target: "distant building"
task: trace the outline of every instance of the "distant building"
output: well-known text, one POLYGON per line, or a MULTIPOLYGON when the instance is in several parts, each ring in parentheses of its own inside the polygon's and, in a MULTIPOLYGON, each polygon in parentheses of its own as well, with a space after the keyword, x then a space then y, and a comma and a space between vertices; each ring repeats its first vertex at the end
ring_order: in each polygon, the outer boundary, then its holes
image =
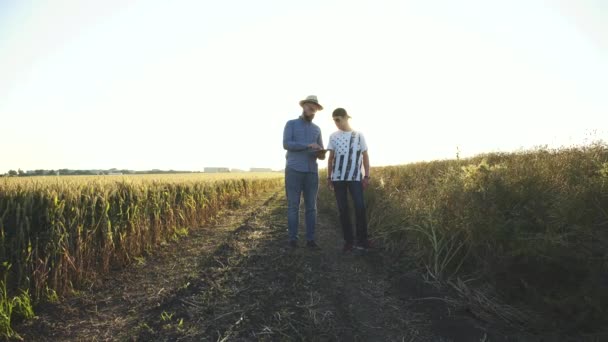
POLYGON ((270 168, 250 168, 250 172, 271 172, 274 171, 270 168))
POLYGON ((205 167, 204 170, 205 173, 226 173, 230 172, 230 169, 226 167, 205 167))
POLYGON ((235 173, 241 173, 245 172, 245 170, 233 168, 229 171, 235 173))

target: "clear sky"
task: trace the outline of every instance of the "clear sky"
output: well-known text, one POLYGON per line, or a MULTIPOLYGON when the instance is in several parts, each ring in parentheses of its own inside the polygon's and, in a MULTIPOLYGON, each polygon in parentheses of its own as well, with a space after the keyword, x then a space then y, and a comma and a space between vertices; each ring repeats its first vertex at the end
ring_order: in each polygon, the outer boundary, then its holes
POLYGON ((292 1, 267 0, 251 1, 56 0, 52 1, 0 0, 0 174, 12 169, 104 168, 201 170, 206 166, 284 168, 282 133, 286 121, 300 115, 299 100, 315 93, 326 109, 315 117, 326 141, 335 128, 330 113, 337 107, 345 107, 353 117, 352 126, 366 134, 372 166, 455 157, 458 146, 463 156, 492 151, 509 151, 541 145, 566 146, 596 139, 608 140, 608 0, 545 1, 541 0, 493 1, 489 0, 349 1, 322 0, 292 1))

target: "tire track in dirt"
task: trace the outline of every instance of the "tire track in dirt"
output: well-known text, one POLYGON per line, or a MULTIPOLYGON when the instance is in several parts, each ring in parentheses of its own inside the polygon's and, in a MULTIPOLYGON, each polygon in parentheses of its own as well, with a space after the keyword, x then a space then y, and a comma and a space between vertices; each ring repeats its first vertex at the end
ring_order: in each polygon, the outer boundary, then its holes
POLYGON ((151 320, 146 322, 147 331, 140 331, 133 340, 193 341, 459 341, 489 341, 487 332, 464 318, 440 317, 434 314, 443 309, 448 316, 449 309, 443 306, 431 306, 432 311, 420 306, 415 293, 398 289, 378 257, 373 254, 362 256, 342 253, 340 233, 330 212, 319 213, 318 239, 321 249, 313 250, 303 247, 292 250, 286 247, 286 202, 284 196, 280 196, 229 237, 207 260, 196 285, 178 294, 147 315, 151 320), (158 318, 164 311, 173 315, 170 322, 158 318))

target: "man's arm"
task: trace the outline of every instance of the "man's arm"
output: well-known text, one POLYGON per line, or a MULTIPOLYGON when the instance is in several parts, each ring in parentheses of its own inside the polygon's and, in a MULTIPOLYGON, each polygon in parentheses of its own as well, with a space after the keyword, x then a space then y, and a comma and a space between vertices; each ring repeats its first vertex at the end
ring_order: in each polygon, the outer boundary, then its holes
POLYGON ((370 179, 370 169, 369 156, 367 150, 363 152, 363 163, 365 176, 362 180, 363 189, 365 190, 369 185, 370 179))
POLYGON ((329 153, 328 163, 327 170, 327 178, 331 180, 331 176, 334 164, 334 159, 335 155, 333 150, 330 150, 329 153))
POLYGON ((331 180, 331 176, 333 168, 335 155, 334 152, 334 150, 329 150, 329 154, 327 172, 327 184, 330 191, 333 191, 334 188, 331 180))
POLYGON ((322 136, 319 132, 319 135, 317 139, 317 144, 322 148, 320 149, 324 149, 323 138, 322 140, 322 136))
MULTIPOLYGON (((320 147, 320 149, 324 149, 323 141, 322 136, 323 135, 319 134, 316 142, 320 147)), ((318 153, 317 156, 318 159, 323 160, 325 159, 325 154, 323 151, 322 153, 318 153)))
POLYGON ((367 150, 362 153, 363 155, 363 160, 364 172, 366 177, 370 177, 370 165, 368 152, 367 150))
POLYGON ((294 140, 292 123, 289 120, 286 125, 285 125, 283 137, 283 146, 285 150, 297 152, 295 151, 303 151, 307 149, 308 145, 303 143, 295 142, 294 140))

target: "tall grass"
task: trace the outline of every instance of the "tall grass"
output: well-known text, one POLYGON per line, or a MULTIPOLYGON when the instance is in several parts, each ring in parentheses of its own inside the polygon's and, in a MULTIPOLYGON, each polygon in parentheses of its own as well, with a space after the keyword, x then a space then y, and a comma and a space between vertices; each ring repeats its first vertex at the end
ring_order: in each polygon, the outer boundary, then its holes
MULTIPOLYGON (((8 289, 20 289, 30 291, 36 300, 48 292, 63 294, 75 286, 94 279, 97 274, 106 272, 113 267, 120 267, 145 252, 154 249, 159 243, 183 234, 189 228, 196 227, 214 218, 221 210, 238 206, 247 197, 259 192, 278 187, 282 182, 282 174, 271 174, 264 177, 255 177, 226 179, 196 175, 173 176, 81 177, 41 177, 24 179, 8 178, 0 180, 0 261, 13 266, 0 274, 8 278, 8 289)), ((8 298, 8 293, 4 290, 3 295, 8 298)))
POLYGON ((366 193, 371 232, 391 253, 418 255, 422 267, 434 278, 443 282, 457 282, 457 278, 481 278, 485 286, 489 285, 507 304, 533 310, 542 318, 544 326, 534 328, 576 331, 593 331, 608 325, 608 146, 599 143, 587 147, 537 150, 524 152, 487 154, 468 159, 436 161, 373 169, 375 185, 366 193))

